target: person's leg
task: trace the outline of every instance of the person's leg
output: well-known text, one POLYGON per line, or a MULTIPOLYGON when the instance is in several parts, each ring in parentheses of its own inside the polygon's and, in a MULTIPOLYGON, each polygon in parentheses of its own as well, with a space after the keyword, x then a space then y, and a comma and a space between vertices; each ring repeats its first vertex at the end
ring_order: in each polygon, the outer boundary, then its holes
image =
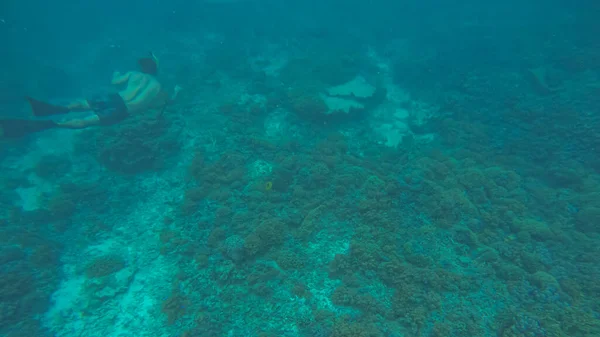
POLYGON ((16 138, 25 136, 29 134, 39 132, 50 129, 55 128, 80 129, 92 126, 101 125, 102 123, 99 116, 91 110, 83 113, 71 113, 57 120, 35 120, 7 119, 0 120, 0 137, 9 138, 16 138))
POLYGON ((87 111, 92 109, 93 100, 83 99, 77 99, 68 103, 64 105, 56 105, 44 102, 30 97, 26 97, 32 109, 34 115, 38 117, 44 117, 56 115, 65 114, 71 112, 80 112, 87 111))
POLYGON ((26 98, 30 105, 33 113, 35 116, 42 117, 63 114, 67 113, 71 111, 68 107, 55 105, 40 101, 30 97, 26 97, 26 98))
POLYGON ((101 121, 98 115, 92 111, 88 111, 87 113, 81 114, 65 116, 65 117, 55 122, 57 127, 75 129, 80 129, 88 127, 93 126, 99 125, 101 121))
POLYGON ((71 111, 86 111, 91 110, 90 102, 86 99, 78 99, 73 101, 66 105, 66 109, 67 108, 71 111))
POLYGON ((94 113, 98 119, 97 125, 101 125, 105 126, 117 124, 126 118, 128 115, 127 107, 121 97, 117 94, 110 94, 105 96, 101 97, 96 100, 90 100, 89 103, 92 108, 94 113))

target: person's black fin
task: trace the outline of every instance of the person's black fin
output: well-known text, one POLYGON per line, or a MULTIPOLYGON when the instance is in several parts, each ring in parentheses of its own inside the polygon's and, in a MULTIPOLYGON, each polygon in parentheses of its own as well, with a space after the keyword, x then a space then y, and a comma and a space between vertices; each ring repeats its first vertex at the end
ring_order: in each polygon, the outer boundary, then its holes
POLYGON ((39 117, 43 117, 55 115, 68 113, 70 110, 66 107, 54 105, 41 101, 35 99, 30 97, 26 97, 31 106, 34 115, 39 117))
POLYGON ((42 131, 56 127, 58 126, 54 121, 48 120, 30 120, 8 119, 0 120, 0 137, 5 138, 15 138, 22 137, 29 134, 42 131))

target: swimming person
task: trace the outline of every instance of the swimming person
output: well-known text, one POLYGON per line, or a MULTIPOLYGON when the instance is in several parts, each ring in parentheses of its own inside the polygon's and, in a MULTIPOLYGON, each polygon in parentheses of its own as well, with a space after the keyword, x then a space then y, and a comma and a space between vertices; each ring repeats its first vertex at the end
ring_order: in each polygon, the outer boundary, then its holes
POLYGON ((79 129, 94 126, 101 126, 112 125, 120 122, 129 116, 155 108, 164 108, 175 99, 181 88, 176 86, 171 96, 166 92, 157 78, 159 62, 152 52, 149 57, 145 57, 138 60, 140 71, 130 71, 123 74, 115 72, 112 78, 112 84, 123 86, 123 89, 116 93, 112 93, 89 99, 80 99, 64 106, 54 105, 28 97, 33 113, 37 117, 62 116, 56 120, 44 119, 6 119, 0 120, 0 136, 9 137, 18 137, 53 128, 64 128, 79 129), (81 112, 84 114, 69 114, 73 112, 81 112))

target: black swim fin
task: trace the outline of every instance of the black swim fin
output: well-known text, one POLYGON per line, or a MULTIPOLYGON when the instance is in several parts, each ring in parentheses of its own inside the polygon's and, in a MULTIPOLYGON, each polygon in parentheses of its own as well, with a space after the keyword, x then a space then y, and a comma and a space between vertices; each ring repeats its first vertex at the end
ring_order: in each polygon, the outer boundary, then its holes
POLYGON ((71 111, 66 107, 54 105, 41 101, 35 99, 30 97, 26 97, 31 106, 34 115, 39 117, 43 117, 67 113, 71 111))
POLYGON ((24 136, 33 133, 38 132, 57 127, 57 125, 54 121, 48 120, 29 120, 9 119, 4 120, 0 120, 0 138, 16 138, 24 136))

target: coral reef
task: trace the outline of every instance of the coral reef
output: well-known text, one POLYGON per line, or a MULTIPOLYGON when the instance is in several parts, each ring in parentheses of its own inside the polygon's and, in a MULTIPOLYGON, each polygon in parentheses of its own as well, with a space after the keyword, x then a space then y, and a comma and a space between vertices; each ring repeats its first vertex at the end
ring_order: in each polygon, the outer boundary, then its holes
POLYGON ((115 172, 127 174, 134 174, 142 172, 161 170, 166 168, 170 159, 178 153, 179 146, 178 139, 169 134, 172 125, 164 118, 150 119, 133 118, 114 128, 107 128, 100 131, 86 132, 78 146, 84 153, 92 153, 102 165, 115 172))
MULTIPOLYGON (((574 13, 558 25, 557 38, 541 40, 518 25, 512 35, 488 24, 474 6, 459 6, 444 14, 446 26, 435 25, 439 10, 422 20, 396 20, 402 13, 393 5, 374 20, 392 20, 395 27, 419 24, 398 34, 382 21, 378 31, 364 32, 340 18, 327 17, 331 30, 311 26, 295 36, 287 30, 271 40, 263 36, 267 28, 247 26, 268 10, 249 1, 245 11, 236 12, 227 33, 181 37, 161 32, 185 48, 164 53, 183 60, 179 71, 188 86, 169 114, 134 116, 120 125, 86 130, 57 130, 24 140, 2 154, 0 233, 0 336, 153 336, 420 337, 424 336, 583 337, 600 336, 600 182, 598 96, 598 52, 596 36, 573 35, 574 13), (43 147, 51 137, 74 140, 75 150, 43 147), (332 33, 345 30, 345 38, 332 33)), ((366 10, 370 5, 352 4, 343 11, 366 10)), ((331 3, 301 4, 315 10, 331 3)), ((216 24, 202 11, 203 25, 216 24)), ((403 3, 402 9, 413 14, 418 10, 403 3)))

